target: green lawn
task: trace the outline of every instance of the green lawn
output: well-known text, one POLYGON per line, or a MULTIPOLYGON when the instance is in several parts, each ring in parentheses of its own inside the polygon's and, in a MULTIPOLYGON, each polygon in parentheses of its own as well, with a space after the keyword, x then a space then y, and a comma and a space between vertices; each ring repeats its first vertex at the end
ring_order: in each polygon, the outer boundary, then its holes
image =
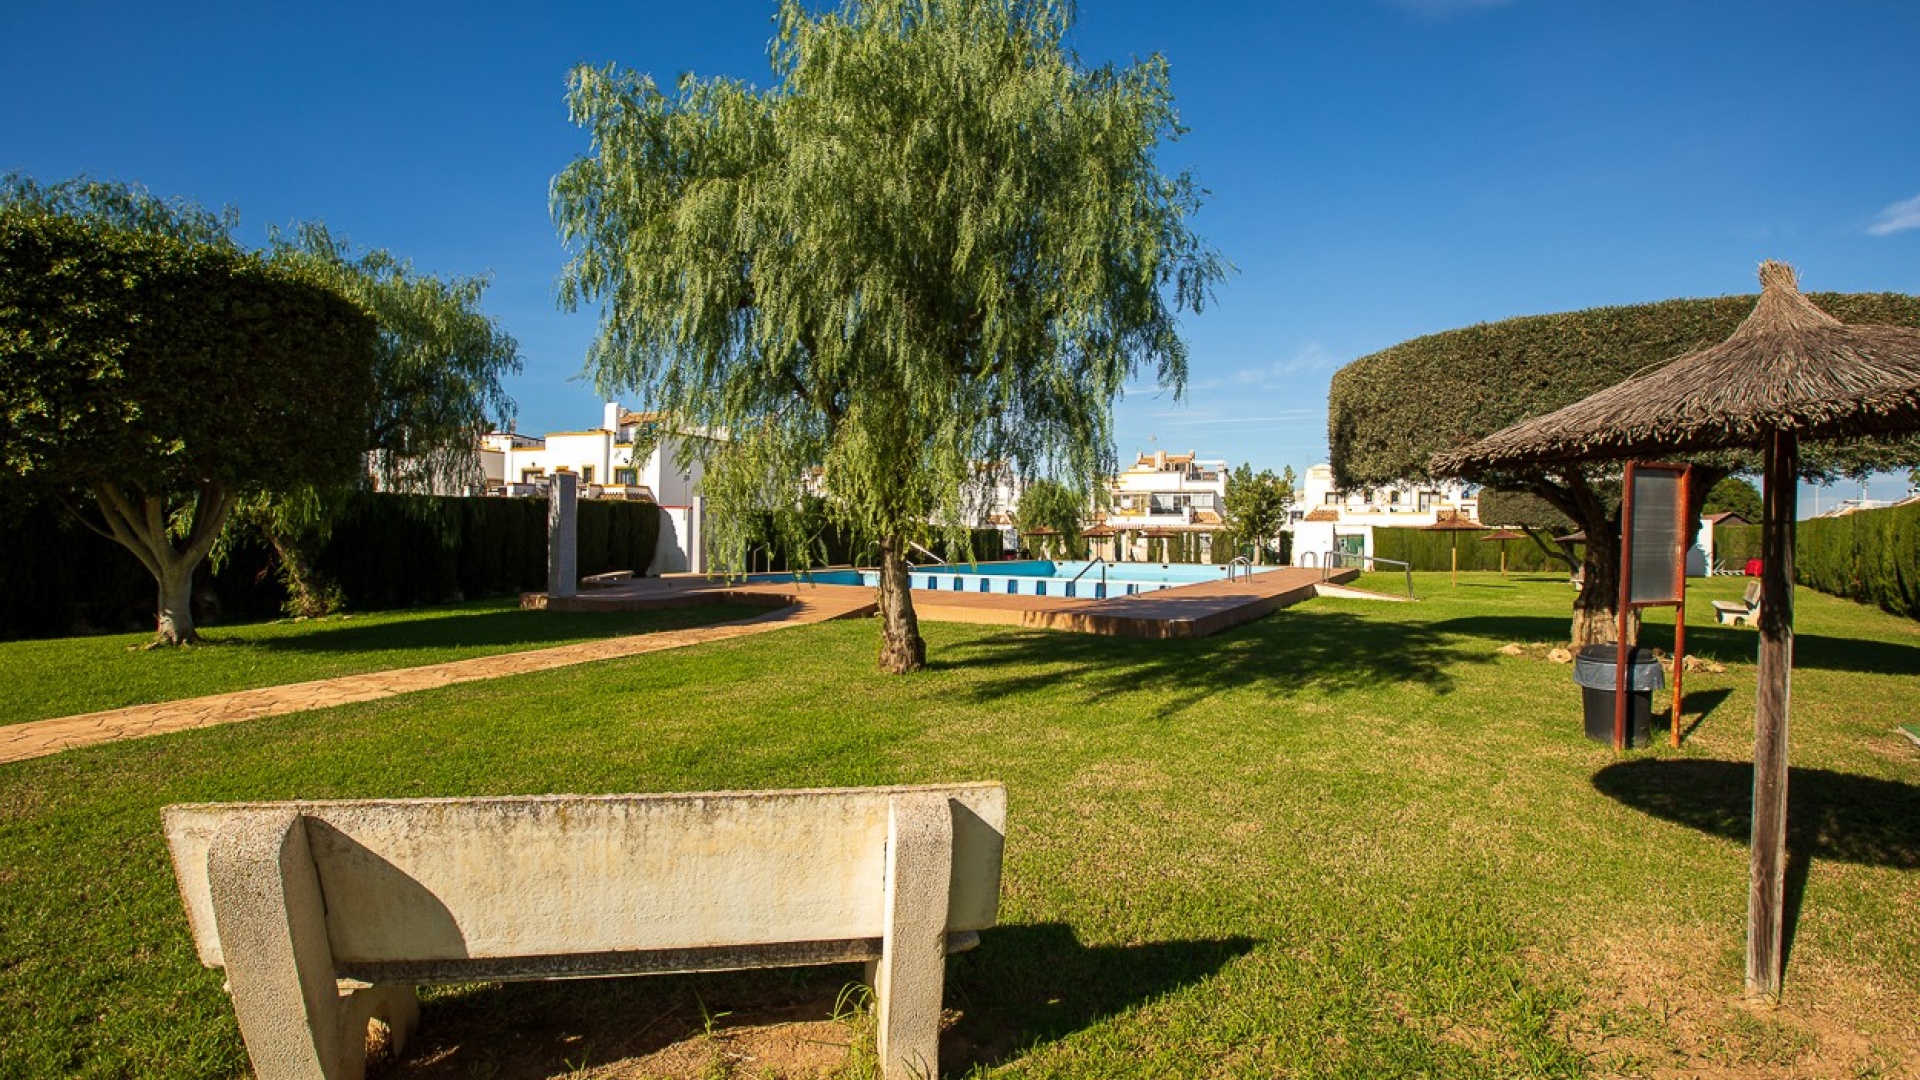
MULTIPOLYGON (((1741 1006, 1754 632, 1713 626, 1706 599, 1738 595, 1739 580, 1697 588, 1690 644, 1727 670, 1689 674, 1685 748, 1616 755, 1581 738, 1570 669, 1544 660, 1544 645, 1564 639, 1572 590, 1548 578, 1420 575, 1418 605, 1318 599, 1214 638, 1162 643, 926 623, 931 669, 908 679, 875 675, 876 627, 852 621, 84 750, 0 768, 0 1076, 244 1076, 244 1056, 218 974, 196 966, 159 830, 159 808, 178 801, 454 794, 687 790, 1002 779, 1011 793, 1001 926, 949 965, 947 1005, 959 1014, 943 1063, 1000 1077, 1909 1076, 1920 1062, 1920 753, 1896 730, 1920 699, 1920 625, 1803 590, 1793 694, 1793 937, 1783 1010, 1741 1006)), ((569 1075, 752 1017, 766 1001, 827 1001, 855 971, 840 969, 441 991, 430 1000, 413 1077, 569 1075)), ((715 1054, 694 1075, 761 1076, 754 1062, 715 1054)))
POLYGON ((0 725, 217 693, 535 649, 595 639, 701 625, 764 614, 767 609, 735 604, 621 613, 570 613, 521 610, 514 599, 495 599, 419 609, 203 628, 201 644, 187 648, 143 650, 153 635, 142 633, 0 643, 0 671, 7 672, 7 691, 0 698, 0 725))

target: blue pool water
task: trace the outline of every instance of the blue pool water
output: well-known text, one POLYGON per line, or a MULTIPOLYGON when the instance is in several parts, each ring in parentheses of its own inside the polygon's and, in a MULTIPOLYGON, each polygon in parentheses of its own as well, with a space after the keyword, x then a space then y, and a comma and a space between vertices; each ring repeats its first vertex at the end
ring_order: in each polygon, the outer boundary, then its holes
MULTIPOLYGON (((1138 595, 1171 587, 1226 578, 1226 566, 1182 564, 1129 563, 1093 564, 1082 561, 1027 560, 978 564, 974 569, 963 564, 950 567, 917 567, 910 572, 910 587, 916 590, 969 592, 1014 595, 1034 595, 1087 599, 1138 595)), ((816 584, 878 586, 877 570, 822 570, 804 576, 816 584)), ((799 575, 782 573, 750 575, 749 582, 791 582, 799 575)))

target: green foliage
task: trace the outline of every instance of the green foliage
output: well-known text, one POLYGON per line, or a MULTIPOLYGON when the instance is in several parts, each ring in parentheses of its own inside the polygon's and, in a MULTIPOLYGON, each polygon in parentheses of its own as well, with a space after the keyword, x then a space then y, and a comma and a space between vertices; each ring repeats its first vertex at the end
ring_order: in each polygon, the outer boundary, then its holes
POLYGON ((1162 175, 1154 151, 1178 133, 1164 59, 1082 71, 1066 46, 1066 6, 1016 0, 874 0, 815 17, 793 0, 779 5, 771 89, 684 76, 670 92, 630 70, 581 67, 571 74, 571 114, 592 136, 592 155, 572 163, 554 182, 553 216, 573 255, 560 284, 566 305, 601 304, 604 316, 587 364, 603 391, 637 390, 647 402, 730 437, 711 446, 705 485, 721 559, 745 550, 765 511, 796 529, 800 478, 822 466, 830 511, 852 534, 923 538, 930 520, 962 521, 961 493, 980 461, 1008 461, 1023 473, 1056 471, 1089 486, 1112 464, 1110 405, 1136 370, 1146 365, 1177 390, 1187 370, 1175 316, 1200 306, 1223 267, 1187 226, 1200 198, 1190 179, 1162 175))
MULTIPOLYGON (((1376 527, 1373 533, 1375 557, 1410 562, 1414 571, 1450 572, 1453 555, 1457 550, 1459 571, 1498 571, 1501 567, 1501 542, 1484 540, 1480 533, 1437 531, 1414 527, 1376 527)), ((1507 569, 1511 572, 1566 572, 1566 566, 1552 558, 1537 545, 1524 538, 1504 542, 1507 569)), ((1382 570, 1398 571, 1398 567, 1386 567, 1382 570)))
MULTIPOLYGON (((372 608, 406 606, 545 588, 547 581, 547 500, 528 498, 457 498, 360 492, 347 499, 339 511, 329 540, 314 562, 327 579, 338 583, 349 606, 372 608)), ((644 573, 652 561, 660 526, 660 509, 651 503, 581 499, 577 504, 577 564, 580 577, 619 569, 644 573)))
MULTIPOLYGON (((1513 319, 1416 338, 1347 364, 1333 378, 1328 399, 1331 460, 1341 488, 1363 487, 1429 476, 1429 456, 1574 402, 1652 366, 1725 339, 1752 310, 1757 297, 1746 295, 1595 309, 1513 319)), ((1855 294, 1813 293, 1810 300, 1843 322, 1920 326, 1920 298, 1893 293, 1855 294)), ((1920 447, 1910 443, 1807 447, 1802 468, 1809 477, 1827 477, 1896 460, 1910 462, 1920 455, 1920 447)))
POLYGON ((350 435, 362 429, 372 391, 373 321, 320 283, 231 249, 92 225, 79 219, 0 211, 0 401, 0 466, 44 486, 68 491, 97 484, 129 485, 155 497, 215 482, 234 490, 268 490, 353 475, 359 458, 350 435))
POLYGON ((272 260, 296 267, 358 304, 377 320, 380 337, 372 412, 361 449, 373 453, 384 487, 425 489, 438 480, 458 483, 468 478, 443 475, 458 462, 470 463, 472 448, 495 421, 502 425, 513 416, 514 404, 501 381, 522 368, 517 342, 478 308, 488 282, 483 278, 440 278, 418 272, 406 261, 383 249, 356 250, 319 224, 309 223, 273 237, 272 260))
MULTIPOLYGON (((1795 576, 1798 584, 1881 608, 1893 614, 1920 619, 1920 503, 1857 512, 1838 517, 1807 519, 1796 524, 1795 576)), ((1716 556, 1725 566, 1738 567, 1761 554, 1761 525, 1720 527, 1716 532, 1716 556)))
POLYGON ((1025 487, 1014 515, 1016 528, 1021 535, 1023 548, 1056 551, 1068 558, 1082 558, 1086 552, 1082 533, 1088 500, 1084 494, 1058 481, 1046 478, 1031 480, 1025 487), (1055 536, 1027 536, 1039 529, 1051 529, 1055 536))
POLYGON ((1709 515, 1728 512, 1736 513, 1751 523, 1758 524, 1764 518, 1764 506, 1761 494, 1751 482, 1739 477, 1725 477, 1710 490, 1702 507, 1702 515, 1709 515))
MULTIPOLYGON (((357 611, 545 589, 547 568, 546 502, 542 499, 471 499, 350 492, 342 497, 339 526, 314 553, 315 568, 341 590, 341 605, 357 611)), ((139 599, 145 572, 119 545, 85 530, 49 502, 15 496, 0 500, 0 546, 10 557, 0 561, 0 639, 131 629, 152 605, 139 599)), ((651 503, 583 499, 579 504, 578 560, 581 575, 624 569, 644 572, 652 561, 660 528, 660 510, 651 503)), ((225 620, 271 617, 289 597, 273 573, 275 553, 260 540, 241 534, 218 568, 203 568, 195 581, 205 610, 225 620)))
MULTIPOLYGON (((1295 478, 1290 465, 1282 476, 1265 469, 1256 475, 1248 462, 1228 474, 1223 510, 1224 527, 1219 536, 1234 548, 1252 547, 1260 556, 1256 561, 1265 562, 1264 553, 1273 548, 1281 526, 1286 523, 1294 494, 1295 478)), ((1216 554, 1216 561, 1224 561, 1229 557, 1224 552, 1216 554)))

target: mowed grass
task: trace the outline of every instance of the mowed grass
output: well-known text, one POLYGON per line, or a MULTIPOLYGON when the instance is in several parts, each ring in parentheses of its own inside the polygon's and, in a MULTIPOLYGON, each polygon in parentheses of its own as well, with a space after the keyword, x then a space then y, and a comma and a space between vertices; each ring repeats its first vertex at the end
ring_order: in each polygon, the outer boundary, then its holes
POLYGON ((639 612, 593 613, 522 611, 514 599, 492 599, 426 608, 201 628, 202 643, 184 648, 144 650, 152 635, 140 633, 0 643, 0 671, 6 674, 6 692, 0 695, 0 725, 218 693, 414 666, 720 622, 765 614, 766 608, 729 604, 639 612))
MULTIPOLYGON (((870 621, 830 623, 688 649, 89 749, 0 768, 0 1076, 244 1076, 247 1066, 219 975, 196 964, 160 834, 160 807, 182 801, 454 794, 700 790, 1000 779, 1011 795, 1000 926, 948 966, 947 1005, 959 1014, 942 1057, 948 1072, 1011 1077, 1912 1075, 1920 1057, 1920 754, 1895 730, 1920 700, 1920 625, 1803 590, 1793 700, 1793 937, 1783 1009, 1742 1005, 1754 632, 1713 626, 1706 599, 1738 595, 1739 580, 1699 585, 1689 635, 1692 650, 1727 667, 1687 676, 1686 746, 1616 755, 1583 739, 1569 668, 1544 660, 1545 644, 1564 640, 1572 590, 1549 578, 1420 575, 1418 605, 1317 599, 1214 638, 1163 643, 927 623, 931 669, 911 678, 876 675, 877 630, 870 621)), ((444 990, 430 999, 418 1057, 389 1076, 585 1075, 691 1032, 696 1045, 768 1001, 825 1000, 857 969, 444 990)), ((696 1075, 763 1076, 755 1061, 715 1053, 696 1075)))

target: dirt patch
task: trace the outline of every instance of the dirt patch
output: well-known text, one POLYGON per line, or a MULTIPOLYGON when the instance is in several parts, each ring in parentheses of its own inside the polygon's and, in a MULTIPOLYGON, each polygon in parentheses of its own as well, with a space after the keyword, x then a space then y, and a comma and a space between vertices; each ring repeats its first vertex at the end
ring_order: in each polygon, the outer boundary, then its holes
POLYGON ((369 1072, 380 1080, 543 1080, 563 1077, 572 1080, 713 1080, 736 1077, 758 1080, 811 1080, 845 1073, 870 1056, 871 1024, 848 1006, 841 979, 758 972, 721 976, 591 980, 568 983, 478 986, 440 992, 426 1003, 420 1029, 404 1057, 369 1072), (869 1049, 860 1055, 852 1048, 864 1038, 869 1049))
POLYGON ((1576 955, 1536 958, 1549 967, 1562 967, 1582 983, 1582 1000, 1563 1020, 1569 1039, 1585 1054, 1595 1075, 1666 1078, 1793 1078, 1920 1077, 1920 1025, 1914 1022, 1920 1000, 1914 989, 1875 985, 1842 971, 1803 961, 1792 971, 1786 1003, 1778 1007, 1748 1002, 1738 993, 1738 975, 1700 959, 1724 952, 1727 944, 1698 928, 1664 928, 1636 937, 1610 937, 1581 947, 1576 955))

